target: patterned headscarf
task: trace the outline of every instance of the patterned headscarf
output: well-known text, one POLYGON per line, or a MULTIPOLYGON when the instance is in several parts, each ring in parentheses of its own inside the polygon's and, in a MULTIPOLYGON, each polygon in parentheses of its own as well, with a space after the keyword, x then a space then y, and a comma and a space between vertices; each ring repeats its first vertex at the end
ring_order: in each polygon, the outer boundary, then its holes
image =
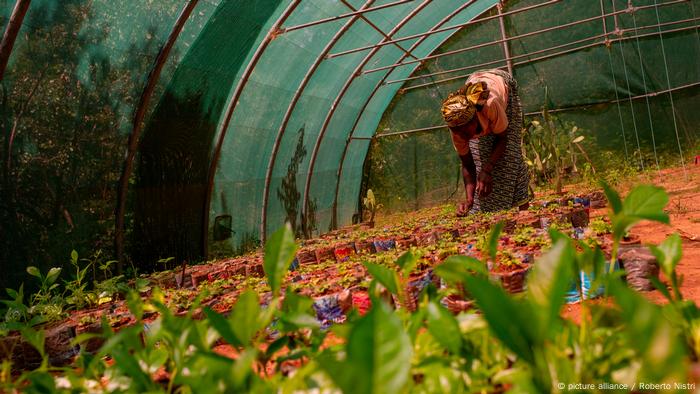
POLYGON ((448 126, 453 127, 461 126, 467 124, 474 116, 477 109, 477 105, 483 105, 488 97, 489 93, 485 82, 477 82, 475 83, 469 83, 455 92, 451 93, 448 98, 443 101, 441 111, 444 119, 448 126))

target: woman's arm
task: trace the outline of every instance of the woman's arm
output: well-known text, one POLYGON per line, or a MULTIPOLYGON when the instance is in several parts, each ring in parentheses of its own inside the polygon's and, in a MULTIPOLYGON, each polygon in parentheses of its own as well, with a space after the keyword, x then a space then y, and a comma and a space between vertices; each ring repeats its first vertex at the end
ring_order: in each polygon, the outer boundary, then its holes
POLYGON ((462 164, 462 173, 465 187, 466 201, 465 206, 458 209, 458 214, 465 215, 472 207, 474 200, 474 195, 477 183, 477 179, 476 168, 471 151, 468 151, 467 154, 459 156, 462 164))
POLYGON ((488 161, 483 163, 481 170, 478 175, 476 185, 476 189, 480 196, 485 197, 491 193, 493 186, 492 172, 495 165, 504 155, 507 145, 507 138, 508 134, 507 130, 499 134, 495 134, 494 148, 488 161))

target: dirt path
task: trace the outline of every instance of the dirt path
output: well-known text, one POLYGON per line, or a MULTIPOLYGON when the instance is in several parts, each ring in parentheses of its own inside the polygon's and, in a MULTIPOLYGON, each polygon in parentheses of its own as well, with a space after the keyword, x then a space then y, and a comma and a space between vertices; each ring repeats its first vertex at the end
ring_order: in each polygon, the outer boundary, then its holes
MULTIPOLYGON (((632 233, 639 235, 644 244, 652 243, 657 244, 664 240, 670 234, 677 232, 681 235, 683 242, 683 257, 677 269, 678 273, 683 276, 682 292, 685 298, 693 300, 696 304, 700 303, 700 165, 687 167, 687 172, 679 168, 669 169, 629 182, 621 187, 624 191, 635 184, 648 183, 664 187, 670 195, 670 201, 667 207, 671 220, 671 226, 656 223, 644 222, 633 228, 632 233)), ((570 305, 565 308, 564 315, 576 321, 578 320, 580 309, 579 305, 570 305)), ((664 302, 663 296, 657 291, 644 293, 649 299, 659 303, 664 302)), ((594 211, 591 216, 602 216, 608 214, 605 209, 594 211)))

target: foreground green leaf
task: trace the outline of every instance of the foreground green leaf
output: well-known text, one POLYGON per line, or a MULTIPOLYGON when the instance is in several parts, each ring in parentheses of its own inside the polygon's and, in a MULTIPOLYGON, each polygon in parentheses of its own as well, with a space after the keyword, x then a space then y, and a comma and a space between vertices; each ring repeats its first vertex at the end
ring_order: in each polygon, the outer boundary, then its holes
POLYGON ((294 235, 289 224, 286 225, 271 235, 265 246, 265 251, 263 267, 274 296, 278 296, 280 291, 283 278, 290 265, 294 259, 297 247, 294 241, 294 235))
POLYGON ((398 316, 392 312, 384 302, 379 302, 363 317, 353 326, 349 336, 344 359, 339 359, 336 355, 326 351, 320 358, 320 364, 323 369, 344 393, 364 393, 371 394, 396 393, 403 392, 408 382, 411 365, 412 349, 411 343, 398 316))

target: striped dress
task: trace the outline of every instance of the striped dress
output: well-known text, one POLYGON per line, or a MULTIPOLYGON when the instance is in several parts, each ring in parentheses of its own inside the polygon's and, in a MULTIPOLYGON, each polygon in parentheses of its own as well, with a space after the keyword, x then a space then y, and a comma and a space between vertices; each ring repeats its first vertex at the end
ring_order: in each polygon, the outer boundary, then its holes
MULTIPOLYGON (((493 182, 492 192, 483 199, 475 194, 473 207, 470 213, 479 212, 490 212, 508 209, 519 206, 529 201, 529 173, 524 160, 521 146, 522 142, 521 133, 522 135, 523 113, 517 83, 509 73, 501 70, 488 70, 488 72, 501 76, 508 86, 508 98, 506 113, 508 119, 507 138, 507 145, 503 156, 495 163, 492 174, 493 182)), ((488 161, 493 150, 496 137, 492 134, 468 141, 476 167, 477 173, 480 173, 482 161, 488 161)))

